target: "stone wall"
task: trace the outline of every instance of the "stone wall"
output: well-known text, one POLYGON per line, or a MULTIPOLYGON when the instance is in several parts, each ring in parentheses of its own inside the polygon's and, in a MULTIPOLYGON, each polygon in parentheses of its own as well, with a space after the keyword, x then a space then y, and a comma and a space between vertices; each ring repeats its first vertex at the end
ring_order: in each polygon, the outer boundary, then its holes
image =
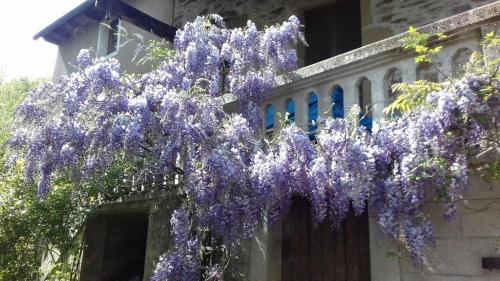
POLYGON ((57 59, 54 71, 54 78, 58 78, 63 75, 66 75, 75 71, 74 64, 75 66, 76 57, 82 48, 93 48, 94 50, 97 48, 97 44, 99 28, 99 24, 96 22, 88 22, 85 26, 75 29, 70 40, 66 40, 65 42, 58 45, 58 52, 57 59))
POLYGON ((336 2, 338 0, 310 0, 306 1, 298 0, 235 0, 202 0, 198 1, 188 0, 176 0, 175 7, 174 25, 179 28, 185 23, 193 20, 199 15, 214 13, 218 14, 227 19, 239 17, 244 17, 257 23, 260 27, 284 21, 291 15, 302 16, 304 9, 309 9, 336 2))
MULTIPOLYGON (((253 20, 261 27, 286 20, 291 15, 296 15, 303 19, 305 11, 344 0, 235 0, 170 0, 166 1, 156 0, 126 0, 125 2, 158 19, 181 28, 185 22, 194 20, 198 15, 216 13, 227 19, 232 27, 244 25, 247 19, 253 20)), ((410 26, 421 26, 475 7, 494 2, 493 0, 443 0, 439 1, 427 0, 359 0, 361 5, 361 34, 363 46, 405 31, 410 26)), ((59 77, 74 71, 72 65, 81 48, 96 48, 99 27, 98 23, 94 22, 75 31, 72 39, 60 45, 58 57, 53 77, 59 77)), ((142 73, 148 70, 149 66, 141 66, 131 62, 136 46, 132 43, 121 49, 117 56, 126 71, 134 73, 142 73)), ((144 35, 146 40, 159 38, 124 21, 124 26, 130 34, 137 33, 144 35)), ((302 47, 298 54, 301 60, 304 56, 304 49, 302 47)))
MULTIPOLYGON (((436 230, 436 247, 429 249, 427 253, 428 259, 427 263, 421 270, 413 266, 406 255, 399 260, 400 277, 392 280, 411 281, 487 281, 500 280, 500 270, 491 271, 482 268, 481 261, 483 257, 500 257, 500 183, 488 182, 479 177, 470 177, 469 191, 465 193, 465 199, 460 202, 458 215, 455 220, 448 222, 443 219, 443 210, 441 204, 434 202, 429 202, 427 206, 436 230)), ((390 280, 383 278, 377 280, 390 280)))
MULTIPOLYGON (((100 29, 107 29, 98 22, 90 22, 84 27, 82 27, 75 31, 71 39, 66 41, 58 46, 58 53, 53 77, 57 79, 63 75, 69 74, 75 71, 75 64, 76 58, 81 49, 89 49, 96 51, 98 47, 100 29)), ((119 40, 119 51, 112 56, 121 62, 121 69, 129 73, 143 73, 151 69, 151 65, 147 64, 138 64, 137 61, 132 61, 135 55, 138 46, 137 42, 132 40, 126 44, 124 44, 128 39, 122 36, 119 40)), ((121 25, 131 37, 135 34, 139 34, 143 36, 144 43, 150 40, 161 40, 158 36, 141 29, 134 25, 126 21, 121 21, 121 25)))
MULTIPOLYGON (((429 202, 426 207, 431 215, 436 234, 436 247, 427 249, 427 263, 422 267, 417 267, 413 265, 405 250, 393 240, 389 239, 380 231, 375 217, 370 217, 370 245, 371 281, 493 281, 500 280, 500 270, 491 271, 482 268, 481 261, 482 257, 500 257, 500 183, 487 182, 482 178, 475 176, 470 178, 469 190, 460 205, 458 216, 450 222, 443 220, 443 209, 441 204, 437 202, 429 202)), ((239 256, 228 269, 227 280, 236 281, 281 281, 281 224, 276 224, 272 229, 262 228, 247 246, 241 248, 239 256)))
POLYGON ((365 19, 363 26, 363 40, 364 44, 370 43, 386 37, 404 32, 410 26, 418 27, 443 19, 486 4, 496 2, 493 0, 442 0, 438 1, 432 0, 371 0, 369 4, 364 7, 371 11, 367 13, 371 16, 365 19))
MULTIPOLYGON (((410 26, 418 27, 495 1, 491 0, 442 0, 438 1, 432 0, 360 0, 361 4, 362 37, 363 45, 367 44, 404 32, 410 26)), ((302 18, 304 11, 333 3, 341 0, 310 0, 306 1, 298 0, 218 0, 175 0, 175 14, 173 22, 174 26, 181 27, 184 23, 194 20, 197 15, 216 13, 228 19, 237 18, 251 19, 261 26, 272 24, 286 20, 291 15, 296 15, 302 18)))
MULTIPOLYGON (((404 249, 396 242, 384 236, 379 229, 376 217, 371 214, 369 225, 370 233, 371 280, 376 281, 487 281, 500 280, 500 270, 489 271, 482 268, 481 261, 483 257, 500 257, 500 183, 489 183, 478 177, 471 177, 469 186, 460 205, 457 218, 449 223, 443 219, 443 209, 439 202, 429 201, 426 206, 436 231, 436 247, 427 249, 428 260, 422 268, 414 267, 404 249)), ((319 96, 319 112, 327 112, 332 103, 331 94, 335 86, 340 85, 344 91, 344 103, 346 108, 358 103, 359 88, 357 81, 364 77, 371 81, 372 102, 377 106, 374 110, 374 119, 384 119, 382 110, 387 101, 386 93, 387 88, 386 77, 395 69, 399 71, 403 82, 411 82, 419 77, 419 67, 415 65, 412 55, 401 51, 400 37, 393 37, 298 70, 292 75, 278 79, 280 87, 276 88, 262 106, 273 105, 277 113, 285 114, 285 104, 288 99, 294 99, 296 107, 295 121, 298 126, 308 125, 307 106, 306 98, 312 91, 319 96)), ((435 75, 441 82, 456 71, 463 62, 460 54, 475 51, 482 52, 493 58, 499 58, 498 49, 492 52, 483 50, 480 42, 485 33, 492 30, 499 31, 500 9, 500 2, 464 13, 424 28, 422 32, 443 32, 451 35, 439 55, 433 60, 441 71, 435 75)), ((252 240, 249 258, 243 262, 239 262, 235 265, 249 274, 239 280, 257 280, 280 281, 281 235, 279 227, 272 229, 264 229, 252 240)), ((279 125, 277 118, 274 123, 278 131, 279 125)))
POLYGON ((127 4, 128 4, 145 13, 152 17, 157 19, 163 22, 171 25, 173 22, 174 0, 146 0, 148 1, 140 0, 122 0, 127 4))

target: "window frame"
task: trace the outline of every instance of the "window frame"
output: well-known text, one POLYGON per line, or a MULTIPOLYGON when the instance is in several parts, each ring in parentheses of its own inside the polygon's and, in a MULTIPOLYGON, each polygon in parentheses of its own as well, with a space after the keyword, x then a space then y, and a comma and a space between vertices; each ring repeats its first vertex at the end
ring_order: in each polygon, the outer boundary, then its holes
POLYGON ((121 45, 121 36, 119 31, 122 27, 122 21, 119 17, 114 19, 100 22, 99 27, 98 37, 97 44, 97 52, 98 56, 105 58, 110 58, 114 57, 119 54, 121 45), (116 46, 111 49, 110 43, 115 41, 111 39, 116 35, 116 46), (108 27, 109 26, 113 27, 113 24, 116 20, 116 25, 117 31, 113 30, 108 27), (113 49, 115 51, 110 52, 113 49))

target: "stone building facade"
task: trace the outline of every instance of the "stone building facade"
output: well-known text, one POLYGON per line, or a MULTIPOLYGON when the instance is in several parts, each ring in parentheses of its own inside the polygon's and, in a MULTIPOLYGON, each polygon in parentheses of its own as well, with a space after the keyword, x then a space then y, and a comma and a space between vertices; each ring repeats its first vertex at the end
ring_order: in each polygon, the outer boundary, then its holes
MULTIPOLYGON (((283 21, 294 13, 306 24, 305 31, 310 47, 299 49, 301 67, 292 76, 280 77, 277 86, 263 105, 264 109, 273 108, 272 116, 286 112, 288 102, 294 101, 295 123, 306 128, 309 123, 310 99, 315 99, 318 112, 328 112, 336 92, 341 88, 344 107, 374 105, 371 118, 376 121, 385 118, 382 109, 390 101, 389 92, 391 84, 402 81, 409 82, 417 79, 444 80, 444 76, 456 73, 472 51, 486 52, 479 43, 487 31, 499 31, 500 1, 484 0, 294 0, 198 0, 123 0, 124 3, 169 26, 178 28, 198 15, 216 13, 222 15, 231 27, 243 26, 248 18, 262 27, 283 21), (442 43, 445 47, 436 60, 440 72, 414 64, 411 54, 401 51, 401 35, 409 26, 422 27, 423 32, 448 34, 448 39, 442 43)), ((368 263, 368 281, 487 281, 500 280, 500 270, 486 270, 481 263, 483 258, 500 256, 500 185, 473 176, 466 197, 461 204, 458 218, 450 223, 443 221, 438 202, 429 201, 428 205, 436 230, 436 247, 428 252, 429 261, 424 268, 414 268, 406 256, 393 255, 400 252, 399 246, 382 235, 378 229, 376 220, 368 212, 366 221, 367 239, 363 253, 368 263)), ((107 280, 108 276, 120 276, 120 267, 134 267, 121 264, 115 255, 143 255, 139 262, 144 265, 133 274, 147 281, 160 254, 168 250, 170 242, 168 221, 171 213, 179 202, 168 194, 139 196, 104 206, 99 216, 88 223, 80 280, 107 280), (121 244, 130 242, 114 239, 121 230, 118 226, 129 223, 131 227, 144 228, 142 233, 127 232, 129 239, 137 238, 137 251, 121 252, 121 244), (117 268, 106 271, 102 268, 117 268)), ((288 247, 284 237, 289 220, 261 230, 254 238, 241 247, 239 258, 230 265, 227 280, 277 281, 293 280, 283 274, 287 267, 284 253, 288 247)), ((136 64, 130 61, 135 51, 133 45, 118 46, 108 55, 109 47, 102 45, 111 35, 99 25, 101 21, 111 22, 116 15, 106 13, 102 18, 91 18, 87 9, 84 15, 76 13, 77 20, 67 17, 64 29, 70 31, 63 40, 58 40, 59 54, 54 76, 72 73, 72 63, 81 47, 104 51, 101 55, 117 57, 127 72, 139 73, 147 71, 150 66, 136 64)), ((141 33, 148 39, 161 39, 155 31, 139 27, 133 16, 120 19, 120 24, 130 33, 141 33)), ((263 112, 263 122, 272 122, 272 130, 280 130, 277 118, 268 120, 263 112)), ((62 32, 60 27, 40 36, 50 41, 52 33, 62 32)), ((320 279, 325 280, 356 280, 346 276, 342 279, 320 279)), ((498 57, 499 53, 489 52, 488 56, 498 57)))

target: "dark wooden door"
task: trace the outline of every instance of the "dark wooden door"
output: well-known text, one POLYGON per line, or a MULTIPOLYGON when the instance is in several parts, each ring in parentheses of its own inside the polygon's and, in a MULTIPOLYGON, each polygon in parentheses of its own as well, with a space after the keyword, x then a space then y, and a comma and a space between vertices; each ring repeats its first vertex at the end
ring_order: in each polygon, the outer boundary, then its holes
POLYGON ((290 211, 283 223, 282 244, 282 281, 370 281, 370 269, 368 216, 364 214, 358 217, 350 210, 349 215, 338 230, 332 231, 328 222, 313 228, 310 205, 306 199, 300 198, 294 198, 290 211))
POLYGON ((89 220, 85 233, 85 243, 82 261, 81 270, 80 281, 110 281, 139 280, 143 280, 146 248, 148 227, 148 214, 144 213, 136 214, 101 215, 89 220))
POLYGON ((360 0, 338 0, 332 4, 305 11, 304 15, 305 21, 305 36, 309 46, 305 49, 305 61, 306 65, 312 64, 360 47, 361 47, 361 23, 360 0))

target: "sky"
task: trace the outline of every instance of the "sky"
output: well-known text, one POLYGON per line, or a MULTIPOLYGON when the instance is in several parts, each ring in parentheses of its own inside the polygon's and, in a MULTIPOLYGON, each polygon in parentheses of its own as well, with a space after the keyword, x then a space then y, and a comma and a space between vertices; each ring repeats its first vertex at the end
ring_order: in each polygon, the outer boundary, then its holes
POLYGON ((0 4, 0 71, 7 80, 9 79, 25 77, 32 78, 47 78, 51 77, 54 67, 57 53, 57 49, 56 45, 46 42, 41 38, 35 41, 32 36, 83 2, 83 0, 3 0, 0 4))

